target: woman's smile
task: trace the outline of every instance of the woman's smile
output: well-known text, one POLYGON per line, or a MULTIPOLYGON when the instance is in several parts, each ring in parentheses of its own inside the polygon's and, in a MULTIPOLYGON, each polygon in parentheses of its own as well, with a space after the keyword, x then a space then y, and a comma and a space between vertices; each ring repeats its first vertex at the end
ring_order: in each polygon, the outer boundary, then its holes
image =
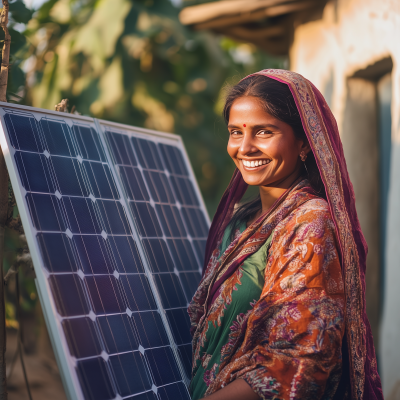
POLYGON ((266 167, 271 161, 272 160, 263 159, 259 159, 253 160, 255 159, 249 160, 241 159, 240 161, 242 162, 243 166, 244 169, 250 171, 257 171, 262 169, 266 167))

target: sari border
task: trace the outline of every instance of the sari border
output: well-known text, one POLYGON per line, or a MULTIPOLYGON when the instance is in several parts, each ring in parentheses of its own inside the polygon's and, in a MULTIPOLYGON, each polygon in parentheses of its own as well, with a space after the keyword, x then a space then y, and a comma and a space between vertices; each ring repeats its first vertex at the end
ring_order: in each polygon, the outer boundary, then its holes
POLYGON ((330 141, 328 131, 323 116, 318 107, 313 85, 300 75, 291 71, 267 69, 249 76, 262 75, 269 77, 287 85, 293 96, 300 114, 303 126, 316 160, 326 190, 328 194, 327 198, 339 240, 342 256, 346 302, 346 334, 351 355, 350 362, 352 397, 356 399, 362 399, 364 394, 366 353, 365 326, 361 316, 364 311, 364 303, 358 250, 353 236, 352 227, 345 203, 340 167, 330 141))

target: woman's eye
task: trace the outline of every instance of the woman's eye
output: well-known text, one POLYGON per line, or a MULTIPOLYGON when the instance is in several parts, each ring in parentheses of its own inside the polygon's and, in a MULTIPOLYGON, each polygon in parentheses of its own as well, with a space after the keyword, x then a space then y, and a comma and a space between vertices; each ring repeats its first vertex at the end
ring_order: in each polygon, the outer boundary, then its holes
POLYGON ((231 135, 239 135, 242 133, 240 131, 236 130, 232 131, 231 130, 231 135))
POLYGON ((262 130, 258 132, 258 135, 268 135, 272 133, 271 131, 266 130, 262 130))

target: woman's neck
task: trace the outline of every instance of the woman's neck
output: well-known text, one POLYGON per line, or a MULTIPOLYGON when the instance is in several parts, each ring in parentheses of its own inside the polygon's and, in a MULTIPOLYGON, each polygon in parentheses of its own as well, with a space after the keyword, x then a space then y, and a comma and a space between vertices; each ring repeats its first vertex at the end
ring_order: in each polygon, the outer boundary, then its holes
POLYGON ((273 205, 293 184, 300 176, 300 171, 296 170, 290 175, 280 181, 267 186, 261 186, 259 187, 262 206, 259 215, 266 213, 273 205))

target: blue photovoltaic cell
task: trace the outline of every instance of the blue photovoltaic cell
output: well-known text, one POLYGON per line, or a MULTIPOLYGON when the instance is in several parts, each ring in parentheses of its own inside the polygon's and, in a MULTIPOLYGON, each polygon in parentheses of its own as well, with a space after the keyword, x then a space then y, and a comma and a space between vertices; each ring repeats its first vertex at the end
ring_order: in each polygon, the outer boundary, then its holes
POLYGON ((206 244, 206 240, 193 240, 193 244, 197 255, 201 265, 205 264, 204 263, 204 259, 206 244))
POLYGON ((190 322, 188 314, 186 310, 181 308, 177 309, 167 310, 167 316, 174 336, 175 342, 178 345, 191 342, 190 327, 190 322))
POLYGON ((112 385, 110 373, 105 360, 99 357, 100 358, 92 358, 78 361, 77 371, 81 386, 85 399, 90 400, 106 400, 113 399, 116 394, 112 385))
POLYGON ((117 164, 122 165, 129 165, 136 166, 137 164, 136 158, 129 143, 129 138, 125 135, 116 133, 106 132, 106 135, 110 146, 116 159, 117 164))
POLYGON ((157 311, 150 311, 148 312, 136 313, 132 315, 139 341, 144 348, 159 347, 169 344, 168 338, 160 316, 157 311))
POLYGON ((140 165, 144 168, 155 170, 162 170, 164 169, 158 149, 156 143, 143 139, 139 138, 131 137, 131 141, 136 151, 136 154, 138 158, 140 165))
POLYGON ((157 288, 160 295, 163 306, 166 309, 180 307, 185 307, 187 303, 179 278, 174 274, 167 274, 155 274, 154 277, 157 288))
POLYGON ((86 276, 85 279, 86 286, 88 290, 91 301, 92 308, 95 314, 98 315, 113 313, 123 313, 126 309, 118 284, 118 280, 112 275, 99 275, 97 276, 86 276))
POLYGON ((135 275, 122 275, 120 279, 125 290, 126 301, 127 307, 129 307, 131 311, 140 311, 147 310, 156 309, 156 305, 146 276, 142 274, 135 275))
POLYGON ((202 237, 207 237, 208 231, 208 227, 204 215, 200 209, 194 208, 182 207, 182 214, 187 227, 189 233, 191 237, 197 238, 202 237))
POLYGON ((35 152, 43 153, 43 146, 41 137, 39 133, 39 127, 38 123, 32 114, 23 114, 23 116, 16 113, 8 113, 3 117, 12 146, 16 149, 35 152))
POLYGON ((55 175, 56 187, 60 194, 64 195, 86 197, 88 196, 88 189, 84 182, 83 172, 80 163, 75 159, 55 156, 50 158, 53 168, 55 175))
POLYGON ((119 197, 118 192, 111 174, 110 170, 108 166, 100 163, 88 162, 90 161, 84 161, 83 164, 88 180, 89 186, 89 191, 97 198, 114 199, 119 197))
POLYGON ((52 180, 49 160, 42 154, 32 153, 18 152, 15 157, 16 164, 21 177, 22 184, 27 191, 49 193, 54 193, 55 189, 52 180))
POLYGON ((181 359, 185 370, 186 375, 190 381, 191 378, 192 364, 192 347, 191 343, 183 345, 179 346, 178 347, 178 351, 180 358, 181 359))
POLYGON ((159 146, 161 154, 163 155, 164 163, 167 169, 171 174, 189 176, 188 171, 183 158, 181 151, 177 147, 161 143, 160 142, 159 146))
POLYGON ((62 214, 61 207, 61 203, 57 197, 53 195, 47 195, 35 193, 29 193, 26 195, 26 199, 34 227, 39 231, 66 231, 66 226, 62 214))
POLYGON ((146 350, 145 355, 149 365, 152 376, 156 386, 162 386, 170 383, 175 382, 180 380, 180 375, 176 361, 174 356, 170 347, 160 347, 146 350))
POLYGON ((86 274, 113 274, 114 269, 106 247, 106 242, 101 235, 74 235, 72 239, 78 256, 80 269, 86 274))
POLYGON ((140 273, 144 272, 143 266, 141 262, 137 247, 132 237, 128 236, 109 236, 108 241, 111 248, 112 259, 117 272, 122 273, 140 273))
POLYGON ((46 118, 42 118, 40 121, 41 130, 43 134, 43 148, 53 155, 57 155, 71 157, 76 157, 76 150, 72 143, 72 139, 70 129, 68 125, 63 121, 56 121, 46 118))
POLYGON ((116 314, 97 318, 107 353, 111 354, 123 352, 133 351, 137 349, 139 345, 138 340, 134 332, 131 319, 125 314, 116 314))
POLYGON ((60 233, 39 233, 37 236, 39 246, 44 263, 45 268, 50 272, 56 273, 59 272, 72 272, 77 271, 77 265, 74 256, 72 240, 66 234, 60 233))
POLYGON ((84 317, 82 318, 66 319, 62 321, 63 329, 72 355, 77 358, 85 358, 98 355, 101 353, 102 349, 99 338, 97 334, 94 322, 89 318, 84 317))
POLYGON ((92 127, 79 125, 74 125, 73 128, 78 145, 81 157, 87 159, 106 162, 106 158, 104 152, 103 146, 101 145, 99 135, 92 127))
POLYGON ((170 180, 172 184, 178 200, 181 204, 188 205, 199 206, 199 202, 195 193, 193 185, 189 179, 185 177, 179 177, 171 176, 170 180))
POLYGON ((87 302, 82 281, 76 274, 61 275, 51 275, 49 279, 50 287, 52 291, 57 309, 60 315, 64 317, 84 315, 89 313, 89 306, 87 302))
POLYGON ((172 272, 174 268, 174 264, 171 257, 166 244, 165 240, 155 239, 144 239, 143 243, 148 259, 151 268, 153 273, 162 272, 172 272))
POLYGON ((108 150, 103 147, 102 140, 93 122, 67 115, 48 115, 3 108, 3 129, 13 149, 13 165, 26 192, 22 191, 36 238, 50 292, 58 315, 59 335, 64 335, 69 354, 74 360, 66 365, 74 369, 81 391, 85 400, 110 400, 118 396, 124 399, 149 400, 190 399, 175 357, 179 356, 186 378, 190 379, 191 342, 187 306, 199 282, 208 224, 182 151, 173 140, 168 144, 121 132, 105 131, 108 150), (172 351, 165 326, 167 320, 178 353, 172 351), (166 312, 158 309, 153 289, 166 312), (109 150, 115 164, 110 166, 106 155, 109 150), (114 170, 119 176, 121 185, 114 180, 114 170), (133 217, 134 225, 130 222, 127 212, 133 217), (134 231, 138 234, 140 243, 136 242, 134 231))
POLYGON ((182 220, 181 216, 177 207, 168 205, 158 205, 157 203, 156 208, 157 214, 160 222, 165 236, 170 237, 186 237, 186 231, 184 226, 182 220))
POLYGON ((200 274, 197 272, 182 272, 180 275, 182 284, 186 295, 187 301, 190 302, 194 293, 196 290, 200 282, 200 274))
POLYGON ((198 271, 198 265, 193 249, 188 239, 167 239, 168 247, 174 260, 176 268, 180 271, 192 271, 190 270, 198 271))
POLYGON ((120 166, 119 169, 121 179, 128 199, 133 200, 141 201, 142 200, 149 201, 150 198, 147 190, 141 173, 139 169, 130 167, 120 166))
MULTIPOLYGON (((147 371, 146 364, 144 357, 139 351, 125 353, 109 357, 114 378, 116 382, 118 393, 122 396, 127 396, 135 393, 139 393, 151 389, 152 383, 151 379, 147 371)), ((175 380, 181 379, 178 375, 175 380)))

